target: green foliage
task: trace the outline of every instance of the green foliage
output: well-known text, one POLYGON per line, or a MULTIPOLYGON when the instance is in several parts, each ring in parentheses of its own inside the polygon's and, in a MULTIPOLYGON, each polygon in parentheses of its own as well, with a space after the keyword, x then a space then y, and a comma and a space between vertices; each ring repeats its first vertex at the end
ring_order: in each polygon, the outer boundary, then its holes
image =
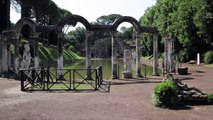
MULTIPOLYGON (((92 24, 99 25, 109 25, 116 21, 117 19, 121 17, 121 15, 119 14, 112 14, 108 15, 105 15, 101 16, 95 20, 97 21, 92 23, 92 24)), ((96 40, 103 38, 109 37, 111 36, 109 32, 103 31, 94 31, 93 34, 93 38, 91 39, 96 40)))
POLYGON ((120 35, 122 39, 127 40, 131 40, 133 37, 133 31, 134 33, 133 27, 128 28, 124 27, 123 28, 122 26, 120 35))
POLYGON ((97 24, 103 25, 107 25, 111 24, 116 20, 122 16, 119 14, 111 14, 109 15, 105 15, 101 16, 98 18, 97 18, 96 22, 97 20, 97 24))
POLYGON ((208 94, 208 97, 207 95, 208 100, 213 101, 213 94, 208 94))
POLYGON ((209 51, 205 53, 204 56, 204 61, 206 64, 210 64, 213 63, 213 51, 209 51))
POLYGON ((64 46, 66 49, 71 50, 75 52, 78 52, 79 46, 83 45, 85 42, 86 37, 85 36, 85 32, 86 32, 85 28, 81 27, 77 27, 75 30, 68 32, 69 33, 65 35, 64 40, 64 46))
POLYGON ((36 21, 40 24, 45 24, 43 25, 50 24, 57 24, 58 21, 63 18, 72 14, 68 11, 60 8, 51 0, 12 0, 13 6, 17 11, 21 11, 21 16, 24 17, 36 18, 36 21))
POLYGON ((165 108, 170 108, 175 107, 179 104, 178 91, 172 80, 170 79, 171 80, 166 80, 166 81, 157 85, 154 90, 153 97, 153 101, 155 106, 165 108))
MULTIPOLYGON (((157 3, 153 6, 147 9, 144 15, 141 17, 139 21, 142 26, 153 26, 157 27, 160 32, 162 37, 168 34, 172 34, 176 36, 175 50, 177 56, 177 60, 186 62, 191 59, 195 59, 197 53, 204 54, 205 52, 213 49, 213 4, 212 0, 175 0, 157 0, 157 3)), ((146 41, 146 46, 152 46, 152 39, 149 35, 145 35, 142 37, 142 41, 146 41)), ((164 39, 159 39, 162 44, 164 39)), ((152 52, 146 52, 151 56, 152 52)), ((163 48, 158 51, 162 52, 163 48)), ((159 48, 162 48, 161 43, 159 48)))
POLYGON ((187 49, 183 49, 181 50, 178 52, 177 52, 176 56, 176 60, 180 62, 187 62, 189 58, 189 51, 188 53, 187 49))

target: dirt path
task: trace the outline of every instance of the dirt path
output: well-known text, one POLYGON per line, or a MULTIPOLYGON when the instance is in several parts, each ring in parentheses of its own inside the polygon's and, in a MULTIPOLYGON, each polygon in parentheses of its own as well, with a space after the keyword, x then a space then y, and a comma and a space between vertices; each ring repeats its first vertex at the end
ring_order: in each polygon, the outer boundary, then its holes
MULTIPOLYGON (((163 109, 154 107, 151 100, 151 96, 156 83, 149 82, 141 82, 137 80, 128 82, 123 81, 121 84, 112 85, 110 93, 100 92, 76 93, 48 93, 40 92, 26 93, 20 91, 19 81, 13 81, 5 79, 0 79, 0 120, 158 120, 212 120, 213 116, 213 105, 205 106, 188 106, 175 110, 163 109)), ((191 65, 188 65, 190 74, 186 76, 177 76, 190 86, 195 86, 207 92, 213 93, 213 68, 207 68, 200 66, 191 65)))

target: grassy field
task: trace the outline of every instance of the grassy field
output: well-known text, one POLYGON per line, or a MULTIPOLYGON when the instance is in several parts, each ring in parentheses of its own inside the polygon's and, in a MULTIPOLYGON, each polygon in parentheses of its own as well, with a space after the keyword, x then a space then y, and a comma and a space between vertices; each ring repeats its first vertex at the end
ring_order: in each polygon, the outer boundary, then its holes
MULTIPOLYGON (((41 63, 49 61, 55 61, 56 63, 57 59, 57 47, 55 46, 50 46, 48 47, 41 44, 39 44, 39 55, 41 62, 41 63)), ((75 60, 80 59, 84 59, 78 55, 70 50, 63 49, 65 50, 63 50, 63 55, 64 61, 75 60)))

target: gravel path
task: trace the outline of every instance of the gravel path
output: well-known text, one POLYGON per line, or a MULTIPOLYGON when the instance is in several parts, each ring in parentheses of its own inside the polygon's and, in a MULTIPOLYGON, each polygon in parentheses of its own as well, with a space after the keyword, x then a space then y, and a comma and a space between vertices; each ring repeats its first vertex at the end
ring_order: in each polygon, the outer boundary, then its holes
MULTIPOLYGON (((213 105, 204 106, 206 105, 194 106, 186 106, 176 110, 164 109, 158 108, 153 106, 151 99, 151 95, 154 87, 157 83, 153 82, 140 82, 143 80, 134 80, 129 82, 122 81, 122 84, 118 84, 112 85, 109 93, 105 92, 72 93, 68 92, 57 93, 35 92, 31 93, 21 92, 20 90, 19 81, 11 80, 0 78, 0 120, 158 120, 212 120, 213 116, 213 105)), ((213 68, 207 68, 202 66, 190 65, 184 65, 189 67, 190 74, 186 76, 175 75, 184 81, 182 82, 187 83, 190 86, 194 86, 203 90, 207 92, 213 93, 213 68)), ((117 80, 116 83, 121 82, 117 80)))

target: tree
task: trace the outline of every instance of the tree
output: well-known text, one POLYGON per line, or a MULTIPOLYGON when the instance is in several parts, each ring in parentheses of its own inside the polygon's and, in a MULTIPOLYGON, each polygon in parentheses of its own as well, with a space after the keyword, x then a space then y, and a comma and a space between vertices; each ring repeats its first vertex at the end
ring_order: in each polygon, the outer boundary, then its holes
POLYGON ((0 20, 0 33, 5 29, 9 28, 11 24, 10 21, 10 0, 1 0, 0 3, 0 17, 1 15, 0 20))
POLYGON ((74 51, 75 50, 77 50, 77 47, 83 44, 84 44, 85 38, 86 40, 85 33, 86 31, 84 27, 78 27, 73 31, 67 32, 69 33, 65 35, 64 45, 65 47, 74 51))
MULTIPOLYGON (((153 6, 147 9, 147 10, 140 20, 141 25, 152 26, 156 26, 160 32, 162 36, 164 36, 168 34, 172 34, 176 36, 175 46, 175 50, 176 56, 179 60, 183 61, 187 61, 191 59, 195 59, 196 55, 198 52, 202 54, 209 50, 211 50, 213 45, 212 46, 213 28, 213 1, 211 0, 189 0, 191 1, 183 0, 157 0, 157 3, 153 6)), ((142 39, 142 41, 148 41, 152 41, 152 37, 144 35, 142 39)), ((147 45, 149 46, 152 44, 151 42, 147 45)), ((162 38, 161 43, 163 43, 163 39, 162 38)))
POLYGON ((127 41, 128 40, 132 40, 133 36, 133 31, 134 33, 133 27, 128 28, 124 27, 121 27, 121 30, 120 35, 122 39, 127 41))
POLYGON ((110 25, 111 24, 116 20, 122 16, 119 14, 109 14, 111 15, 107 15, 99 16, 101 17, 97 18, 96 23, 100 25, 110 25))
POLYGON ((72 13, 64 9, 59 8, 52 0, 13 0, 13 5, 16 10, 17 11, 21 11, 21 17, 35 18, 38 23, 43 25, 52 24, 56 24, 60 19, 69 15, 72 13))
MULTIPOLYGON (((92 24, 101 25, 109 25, 114 23, 112 22, 114 22, 119 18, 122 16, 119 14, 112 14, 108 15, 105 15, 101 16, 95 20, 97 21, 92 24)), ((98 32, 94 32, 93 37, 94 41, 95 40, 103 38, 110 37, 110 33, 109 32, 101 31, 96 31, 98 32)))

